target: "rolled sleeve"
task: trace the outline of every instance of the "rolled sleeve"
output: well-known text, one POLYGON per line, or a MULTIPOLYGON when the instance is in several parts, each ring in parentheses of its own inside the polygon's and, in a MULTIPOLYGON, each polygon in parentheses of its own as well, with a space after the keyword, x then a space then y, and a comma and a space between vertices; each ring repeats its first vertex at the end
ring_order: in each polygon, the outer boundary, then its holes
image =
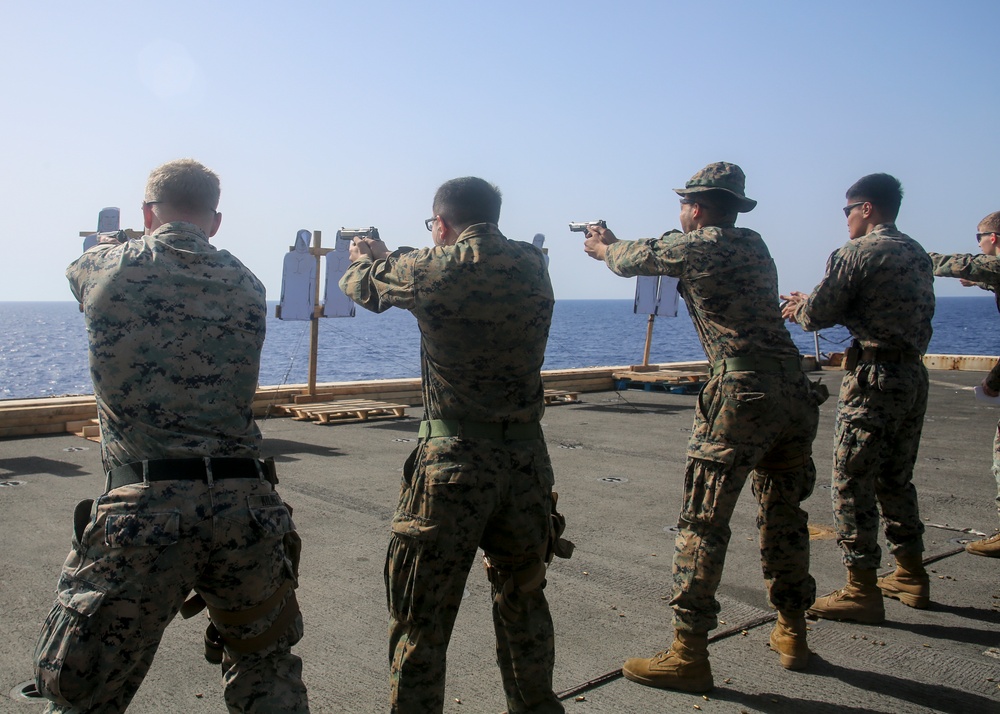
POLYGON ((684 269, 686 235, 678 231, 671 231, 656 239, 646 239, 634 241, 619 241, 608 246, 605 257, 605 262, 612 271, 623 277, 662 275, 680 277, 684 269))
POLYGON ((1000 287, 1000 257, 984 255, 962 254, 947 254, 929 253, 933 266, 934 276, 966 279, 988 289, 1000 287))
POLYGON ((392 307, 413 309, 415 302, 412 259, 409 254, 396 251, 384 259, 372 261, 367 259, 357 261, 351 265, 340 279, 339 284, 342 291, 357 304, 373 312, 380 313, 392 307))

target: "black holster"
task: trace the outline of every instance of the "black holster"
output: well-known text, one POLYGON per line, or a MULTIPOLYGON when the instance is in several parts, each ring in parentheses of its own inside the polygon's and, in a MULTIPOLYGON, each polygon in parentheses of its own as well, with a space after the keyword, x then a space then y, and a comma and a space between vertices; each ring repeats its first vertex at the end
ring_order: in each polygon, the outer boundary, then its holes
POLYGON ((844 367, 846 371, 853 371, 856 367, 860 358, 862 349, 860 344, 856 339, 845 352, 844 361, 844 367))

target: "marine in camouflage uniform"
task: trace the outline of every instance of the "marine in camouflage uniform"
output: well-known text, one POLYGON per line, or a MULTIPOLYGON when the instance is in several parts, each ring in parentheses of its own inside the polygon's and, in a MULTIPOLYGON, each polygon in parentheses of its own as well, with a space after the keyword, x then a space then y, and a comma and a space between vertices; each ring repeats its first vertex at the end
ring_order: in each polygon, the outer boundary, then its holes
POLYGON ((551 689, 554 660, 553 626, 543 589, 553 507, 553 474, 539 422, 543 412, 543 387, 540 374, 554 302, 543 253, 530 244, 508 240, 499 231, 500 194, 494 186, 472 177, 448 181, 437 191, 429 224, 436 247, 419 250, 401 249, 390 254, 382 241, 358 239, 351 249, 352 264, 339 283, 345 293, 364 308, 380 313, 394 306, 413 312, 421 333, 422 386, 425 416, 420 428, 420 443, 406 463, 386 559, 385 579, 390 620, 391 711, 406 714, 440 712, 443 708, 447 647, 477 547, 482 547, 494 596, 493 615, 498 659, 509 713, 564 711, 551 689))
POLYGON ((808 659, 803 612, 815 598, 815 583, 809 572, 809 538, 806 513, 799 504, 811 494, 816 477, 810 449, 817 430, 820 396, 801 371, 799 354, 780 316, 776 268, 762 237, 750 229, 733 227, 737 211, 750 211, 757 203, 744 196, 745 175, 737 165, 721 162, 707 166, 676 192, 682 196, 681 225, 686 232, 671 231, 654 240, 620 241, 602 226, 591 226, 585 248, 620 276, 661 275, 677 276, 681 293, 711 365, 711 377, 699 395, 686 461, 683 501, 673 563, 675 641, 671 649, 650 659, 632 658, 623 666, 626 677, 647 685, 701 692, 713 686, 706 649, 707 633, 717 626, 718 603, 715 596, 720 581, 731 533, 729 522, 746 479, 750 478, 758 506, 761 561, 771 603, 783 615, 772 641, 786 667, 801 668, 808 659))
MULTIPOLYGON (((959 278, 965 286, 975 286, 994 293, 1000 311, 1000 258, 997 253, 1000 248, 1000 212, 994 212, 984 218, 977 227, 976 239, 982 255, 962 254, 943 255, 929 252, 934 266, 934 275, 939 276, 959 278)), ((969 553, 989 557, 1000 557, 1000 529, 990 537, 967 544, 966 549, 969 553)), ((993 459, 992 472, 997 485, 996 508, 1000 518, 1000 423, 998 423, 993 444, 993 459)), ((982 381, 982 389, 987 396, 1000 396, 1000 360, 982 381)))
POLYGON ((291 517, 258 458, 260 438, 251 410, 265 330, 265 287, 238 259, 208 242, 219 226, 217 176, 196 162, 185 160, 166 164, 151 173, 143 208, 147 236, 128 241, 124 234, 108 235, 68 267, 67 274, 73 293, 83 306, 88 333, 90 366, 99 413, 103 463, 108 474, 105 494, 76 508, 73 543, 57 586, 57 598, 36 645, 36 684, 54 712, 123 712, 144 679, 165 629, 192 590, 208 605, 221 660, 225 699, 230 712, 308 712, 307 695, 301 679, 301 662, 289 649, 302 636, 302 621, 293 594, 294 567, 285 544, 297 539, 291 517))
POLYGON ((884 619, 883 593, 916 607, 927 607, 930 589, 922 563, 923 542, 917 495, 912 479, 927 402, 928 374, 921 360, 931 337, 935 302, 931 260, 919 243, 897 230, 894 223, 903 193, 896 179, 886 174, 874 174, 861 179, 847 192, 849 241, 830 256, 823 280, 809 296, 793 291, 784 310, 786 316, 810 332, 840 324, 848 328, 855 342, 847 354, 836 419, 832 489, 835 526, 848 574, 848 586, 816 601, 809 613, 818 617, 876 623, 884 619), (877 585, 875 571, 880 565, 881 550, 877 542, 880 510, 889 547, 898 564, 897 572, 877 585))

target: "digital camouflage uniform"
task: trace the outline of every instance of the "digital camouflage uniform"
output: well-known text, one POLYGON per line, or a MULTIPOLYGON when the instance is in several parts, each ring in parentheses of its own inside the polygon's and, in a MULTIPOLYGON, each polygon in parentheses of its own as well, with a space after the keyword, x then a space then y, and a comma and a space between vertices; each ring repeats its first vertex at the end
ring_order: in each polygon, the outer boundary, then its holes
POLYGON ((771 603, 780 611, 801 612, 814 601, 815 583, 809 572, 809 539, 806 513, 799 504, 811 494, 816 477, 810 449, 817 430, 819 397, 799 367, 799 353, 781 319, 775 265, 761 236, 745 228, 704 227, 689 233, 669 232, 657 239, 616 242, 608 246, 605 262, 618 275, 667 275, 679 278, 679 288, 714 373, 700 393, 687 452, 683 501, 673 563, 674 593, 672 601, 675 629, 702 634, 716 627, 719 604, 715 598, 731 534, 729 522, 745 481, 752 473, 752 490, 759 504, 758 519, 762 565, 771 603))
POLYGON ((880 567, 880 550, 877 540, 880 509, 890 550, 896 556, 919 556, 923 551, 923 528, 912 478, 927 402, 928 374, 920 359, 929 344, 935 303, 931 260, 920 245, 888 223, 878 225, 870 234, 850 241, 830 256, 823 280, 798 308, 793 319, 810 332, 840 324, 847 328, 861 348, 894 352, 905 361, 860 360, 843 378, 838 404, 832 484, 834 519, 846 567, 872 571, 880 567))
MULTIPOLYGON (((252 611, 293 577, 283 541, 294 528, 289 512, 258 465, 256 478, 145 481, 115 488, 77 507, 72 549, 62 570, 55 601, 36 646, 36 682, 55 712, 124 712, 147 672, 165 629, 193 588, 213 611, 252 611)), ((261 439, 251 411, 265 331, 265 291, 258 279, 229 252, 215 249, 197 226, 180 222, 164 225, 152 234, 120 245, 101 244, 85 253, 66 270, 74 294, 85 309, 91 369, 100 420, 104 466, 109 471, 124 464, 196 457, 257 458, 261 439)), ((283 607, 295 596, 289 588, 276 605, 243 624, 216 624, 224 637, 246 640, 266 632, 283 615, 295 614, 278 639, 262 649, 242 655, 226 647, 222 668, 226 704, 231 712, 308 712, 300 660, 289 649, 302 635, 302 617, 283 607)))
MULTIPOLYGON (((964 254, 944 255, 931 252, 930 256, 934 267, 934 275, 945 277, 963 278, 975 283, 979 287, 994 293, 1000 311, 1000 257, 995 256, 964 254)), ((1000 517, 1000 423, 999 421, 993 444, 993 461, 992 470, 997 486, 996 502, 998 517, 1000 517)), ((1000 360, 986 377, 987 384, 995 391, 1000 391, 1000 360)))
MULTIPOLYGON (((413 312, 421 333, 422 386, 426 420, 447 420, 473 425, 508 423, 533 432, 533 437, 510 440, 464 436, 424 437, 406 464, 386 559, 385 576, 390 621, 391 711, 406 714, 441 712, 443 705, 447 647, 476 549, 480 546, 497 568, 490 571, 494 597, 511 574, 538 565, 548 543, 553 473, 538 421, 543 413, 543 387, 540 374, 554 302, 542 252, 529 244, 507 240, 493 223, 468 226, 453 245, 417 250, 401 249, 383 260, 360 259, 351 266, 339 282, 345 293, 363 307, 378 313, 394 306, 413 312)), ((499 664, 509 712, 563 712, 552 690, 555 637, 542 581, 516 599, 521 615, 507 620, 495 602, 493 612, 499 664)))

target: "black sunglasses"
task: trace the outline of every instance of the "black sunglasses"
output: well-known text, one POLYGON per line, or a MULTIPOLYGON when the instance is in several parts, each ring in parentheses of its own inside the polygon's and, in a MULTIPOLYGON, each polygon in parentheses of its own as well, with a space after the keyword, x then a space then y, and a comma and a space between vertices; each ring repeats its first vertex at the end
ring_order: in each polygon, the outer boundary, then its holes
POLYGON ((990 235, 999 235, 994 231, 987 232, 976 232, 976 242, 978 246, 981 242, 983 237, 990 235))
POLYGON ((849 217, 852 210, 856 207, 864 205, 867 201, 858 202, 852 203, 842 208, 844 212, 845 217, 849 217))

